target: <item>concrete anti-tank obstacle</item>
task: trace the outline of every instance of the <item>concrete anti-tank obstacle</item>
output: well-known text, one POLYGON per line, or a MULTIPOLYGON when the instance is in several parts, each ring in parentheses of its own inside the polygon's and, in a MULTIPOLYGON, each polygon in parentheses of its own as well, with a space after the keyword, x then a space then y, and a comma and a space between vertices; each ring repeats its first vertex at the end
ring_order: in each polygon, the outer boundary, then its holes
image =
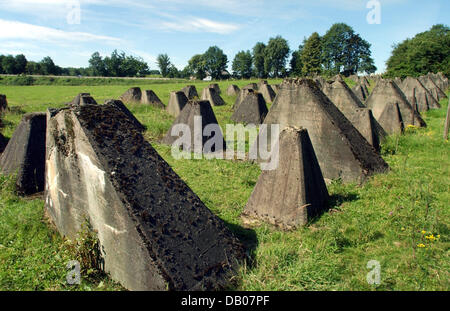
POLYGON ((245 97, 242 102, 234 112, 232 116, 231 115, 231 120, 237 123, 256 124, 262 124, 268 112, 266 102, 262 94, 258 92, 254 92, 253 90, 244 90, 249 93, 245 97))
POLYGON ((104 105, 110 105, 114 106, 123 112, 135 126, 138 129, 142 132, 146 130, 146 127, 140 123, 140 122, 129 110, 124 104, 121 100, 109 99, 110 100, 105 100, 104 105))
POLYGON ((446 117, 444 125, 444 132, 443 136, 444 140, 448 140, 448 136, 450 124, 450 98, 449 101, 446 117))
POLYGON ((197 98, 199 97, 198 95, 196 87, 193 85, 188 85, 181 90, 185 95, 188 99, 189 100, 199 99, 197 98))
POLYGON ((351 89, 361 102, 365 102, 369 95, 368 91, 365 90, 367 89, 363 86, 365 85, 357 84, 351 89))
POLYGON ((429 91, 438 102, 443 99, 447 98, 447 97, 443 90, 440 89, 429 76, 423 76, 419 78, 419 80, 429 91))
POLYGON ((225 105, 225 103, 221 96, 217 92, 214 88, 208 87, 207 87, 203 89, 202 96, 202 100, 209 100, 212 107, 213 106, 220 106, 225 105))
POLYGON ((142 94, 141 99, 141 103, 151 105, 155 107, 164 109, 166 107, 155 93, 154 91, 150 90, 145 90, 142 94))
POLYGON ((172 135, 172 129, 179 125, 185 125, 189 126, 191 137, 189 146, 183 146, 185 147, 184 151, 193 152, 199 151, 199 153, 204 152, 203 148, 208 141, 213 137, 216 136, 217 141, 221 141, 222 146, 213 145, 212 150, 205 150, 208 152, 218 152, 226 150, 226 144, 222 132, 214 132, 207 136, 203 135, 205 128, 209 125, 218 125, 218 122, 209 101, 202 101, 194 100, 188 102, 178 116, 161 142, 164 144, 171 145, 179 138, 182 133, 177 132, 177 135, 172 135), (195 130, 196 124, 195 126, 196 117, 200 117, 201 124, 198 128, 199 132, 197 134, 195 130), (197 145, 202 150, 194 150, 197 145), (201 138, 195 135, 202 135, 201 138), (196 146, 196 139, 198 139, 198 142, 196 146))
POLYGON ((67 103, 67 105, 72 107, 76 106, 85 105, 90 105, 97 104, 97 103, 94 98, 89 94, 91 93, 80 93, 69 103, 67 103))
POLYGON ((214 84, 211 84, 207 87, 209 88, 213 88, 219 96, 221 94, 221 90, 218 84, 216 83, 212 83, 214 84))
POLYGON ((227 89, 226 94, 229 96, 237 96, 239 94, 240 90, 238 86, 236 85, 230 85, 227 89))
POLYGON ((243 217, 258 218, 286 229, 290 229, 307 224, 308 221, 317 216, 327 208, 328 193, 316 155, 307 130, 293 127, 287 127, 280 134, 279 143, 279 157, 277 169, 262 172, 244 210, 243 217))
POLYGON ((327 83, 322 87, 322 91, 345 116, 374 148, 379 151, 381 147, 380 142, 386 135, 386 133, 374 118, 371 111, 365 107, 357 97, 350 89, 345 82, 337 80, 331 83, 327 83))
POLYGON ((252 88, 242 88, 236 98, 235 102, 232 107, 232 110, 237 110, 239 106, 243 101, 248 94, 255 92, 257 92, 257 90, 252 88))
POLYGON ((141 102, 142 94, 142 92, 140 88, 138 87, 135 87, 128 89, 126 92, 119 97, 119 100, 123 101, 125 103, 136 103, 141 102))
POLYGON ((434 97, 428 90, 417 78, 407 77, 402 83, 401 85, 398 85, 403 92, 410 103, 412 104, 415 102, 417 103, 418 111, 420 112, 427 111, 431 109, 438 109, 441 107, 438 101, 434 97))
MULTIPOLYGON (((316 83, 309 79, 287 79, 283 83, 273 105, 263 123, 269 125, 267 129, 270 130, 270 124, 279 124, 281 128, 292 126, 300 126, 307 129, 319 162, 324 178, 329 180, 340 179, 344 182, 363 182, 370 176, 377 173, 384 173, 389 169, 388 165, 362 135, 343 114, 318 87, 316 83)), ((267 137, 271 138, 271 133, 267 133, 267 137)), ((252 150, 256 143, 251 146, 252 150)))
POLYGON ((241 88, 241 90, 246 89, 251 89, 257 91, 258 89, 258 84, 254 83, 250 83, 245 86, 241 88))
POLYGON ((260 82, 258 85, 258 92, 262 94, 266 102, 272 103, 275 98, 276 95, 272 88, 267 82, 268 81, 260 81, 260 82))
POLYGON ((397 118, 395 114, 395 107, 391 106, 397 104, 400 111, 402 121, 404 126, 411 125, 419 127, 426 127, 426 124, 420 115, 412 106, 395 82, 391 80, 380 80, 377 84, 365 103, 368 108, 372 109, 373 114, 376 119, 386 131, 389 134, 391 134, 388 128, 393 128, 389 123, 389 115, 386 110, 386 109, 394 113, 391 115, 394 119, 393 123, 397 123, 397 118))
POLYGON ((71 109, 49 110, 47 114, 48 119, 46 165, 46 210, 60 233, 70 239, 74 239, 86 219, 98 236, 104 269, 112 278, 130 290, 214 290, 228 285, 230 278, 236 275, 240 262, 245 258, 244 248, 222 221, 209 210, 198 197, 158 154, 124 113, 112 105, 87 105, 71 109))
POLYGON ((0 172, 5 175, 17 174, 16 185, 17 192, 21 195, 30 195, 44 191, 45 149, 46 116, 45 113, 30 113, 25 115, 13 134, 9 142, 0 157, 0 172))
POLYGON ((170 114, 175 117, 178 117, 181 111, 187 103, 188 102, 188 98, 186 96, 184 92, 180 91, 176 92, 174 91, 170 93, 170 95, 169 102, 166 108, 166 111, 170 114))

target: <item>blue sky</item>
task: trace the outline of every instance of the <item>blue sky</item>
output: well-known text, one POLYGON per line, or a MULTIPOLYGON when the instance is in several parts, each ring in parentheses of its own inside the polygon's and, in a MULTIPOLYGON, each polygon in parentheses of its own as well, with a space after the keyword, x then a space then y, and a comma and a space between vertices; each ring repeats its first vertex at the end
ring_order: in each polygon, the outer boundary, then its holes
POLYGON ((114 49, 145 58, 151 69, 157 69, 155 59, 158 54, 167 53, 178 68, 182 69, 193 54, 203 53, 209 46, 217 45, 227 54, 230 68, 235 54, 241 50, 251 49, 257 41, 267 42, 273 36, 280 35, 288 40, 291 50, 295 50, 305 37, 316 31, 322 36, 334 22, 345 22, 372 45, 373 56, 380 73, 384 70, 392 45, 425 30, 438 23, 449 24, 450 0, 381 0, 381 24, 368 24, 366 17, 370 10, 366 6, 369 0, 194 0, 187 1, 172 0, 0 0, 0 54, 25 54, 28 59, 38 61, 49 54, 59 66, 87 66, 91 54, 98 50, 102 56, 109 55, 114 49), (80 23, 69 23, 72 10, 78 3, 81 9, 80 23))

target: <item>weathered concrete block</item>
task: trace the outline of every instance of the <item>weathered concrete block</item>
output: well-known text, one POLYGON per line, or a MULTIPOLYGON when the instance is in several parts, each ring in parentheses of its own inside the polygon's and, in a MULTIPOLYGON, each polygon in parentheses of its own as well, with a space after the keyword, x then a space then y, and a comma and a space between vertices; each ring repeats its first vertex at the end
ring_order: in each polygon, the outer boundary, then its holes
POLYGON ((447 98, 447 97, 444 91, 439 88, 429 76, 423 76, 419 78, 420 81, 429 91, 438 102, 443 99, 447 98))
POLYGON ((322 91, 345 116, 346 118, 350 120, 355 127, 363 136, 376 150, 380 150, 380 136, 384 137, 386 134, 382 129, 380 133, 381 126, 376 126, 377 121, 373 118, 372 112, 366 110, 364 105, 350 89, 345 82, 338 80, 330 83, 326 83, 322 88, 322 91))
POLYGON ((189 85, 185 87, 180 91, 184 92, 189 101, 190 100, 198 99, 199 96, 198 95, 196 87, 193 85, 189 85))
POLYGON ((357 97, 361 102, 363 102, 368 98, 369 94, 365 87, 363 86, 365 85, 357 84, 352 89, 352 90, 357 97))
POLYGON ((417 78, 408 77, 401 82, 403 83, 398 85, 407 98, 411 105, 417 104, 417 108, 419 112, 427 111, 431 109, 438 109, 441 107, 439 103, 417 78))
POLYGON ((69 103, 67 103, 67 105, 72 107, 76 106, 85 105, 90 105, 97 104, 97 103, 94 98, 89 94, 91 93, 80 93, 69 103))
POLYGON ((142 93, 141 102, 144 104, 148 104, 154 106, 158 108, 165 108, 165 106, 159 98, 155 93, 155 92, 151 90, 147 90, 142 93))
POLYGON ((126 92, 119 97, 120 100, 126 103, 139 102, 141 102, 142 94, 142 92, 140 88, 138 87, 135 87, 128 89, 126 92))
POLYGON ((109 99, 110 100, 105 100, 104 105, 111 105, 117 108, 125 114, 134 125, 134 126, 142 132, 146 130, 146 127, 143 125, 141 123, 131 112, 124 104, 121 100, 109 99))
POLYGON ((211 84, 207 87, 212 88, 216 91, 216 92, 219 96, 221 94, 221 90, 218 84, 216 83, 212 83, 214 84, 211 84))
POLYGON ((17 173, 16 187, 19 194, 24 195, 29 195, 44 191, 45 151, 46 113, 30 113, 25 115, 15 131, 8 144, 0 157, 0 172, 6 175, 17 173))
POLYGON ((258 85, 258 92, 262 94, 266 102, 268 102, 272 103, 274 100, 276 95, 272 88, 267 82, 268 81, 260 81, 260 83, 258 85))
POLYGON ((208 87, 207 87, 203 89, 202 96, 202 100, 209 100, 211 105, 214 106, 218 106, 225 105, 225 103, 221 96, 217 92, 214 88, 208 87))
POLYGON ((190 144, 185 147, 184 151, 194 151, 195 144, 195 140, 198 139, 198 146, 202 148, 198 153, 202 152, 205 145, 215 134, 217 138, 222 144, 222 146, 218 146, 214 145, 212 152, 216 152, 226 150, 226 144, 222 132, 214 132, 209 135, 203 135, 205 131, 203 130, 209 125, 218 125, 218 122, 209 101, 189 101, 178 116, 162 141, 162 143, 169 145, 173 144, 183 133, 176 132, 178 133, 176 135, 172 135, 173 128, 179 125, 188 125, 190 132, 190 144), (198 124, 198 132, 196 132, 195 118, 201 117, 199 126, 198 124))
POLYGON ((230 96, 237 96, 239 94, 240 90, 238 86, 236 85, 230 85, 227 89, 227 95, 230 96))
POLYGON ((243 101, 248 94, 256 92, 256 89, 250 88, 245 88, 241 89, 236 99, 234 104, 233 104, 232 108, 235 112, 237 110, 239 106, 243 101))
POLYGON ((237 123, 256 124, 262 124, 268 112, 267 108, 266 103, 262 94, 258 92, 254 92, 253 90, 243 90, 248 93, 235 111, 231 117, 231 120, 237 123))
MULTIPOLYGON (((377 84, 365 103, 368 108, 372 109, 373 115, 386 131, 389 134, 389 130, 384 127, 385 120, 381 121, 380 117, 383 112, 387 112, 385 105, 398 104, 401 115, 401 118, 405 126, 410 125, 414 125, 420 127, 426 127, 426 124, 420 115, 411 105, 404 94, 393 80, 380 80, 377 84)), ((391 116, 396 119, 394 106, 387 109, 395 113, 391 116)))
POLYGON ((280 128, 291 126, 300 126, 307 129, 319 162, 324 178, 331 180, 340 178, 345 182, 364 182, 371 175, 388 171, 388 166, 375 149, 367 141, 362 135, 342 113, 322 92, 314 81, 307 79, 287 79, 283 83, 273 105, 265 119, 264 124, 280 124, 280 128))
POLYGON ((280 133, 279 144, 279 164, 275 170, 263 171, 260 176, 244 211, 244 216, 259 218, 284 228, 289 229, 304 225, 315 216, 317 216, 327 208, 328 192, 312 145, 307 130, 293 127, 287 127, 280 133))
POLYGON ((180 91, 178 92, 171 92, 170 95, 169 102, 166 108, 166 111, 170 114, 175 117, 178 117, 181 111, 187 103, 188 99, 184 93, 184 92, 180 91))
POLYGON ((225 285, 238 268, 238 264, 244 257, 243 247, 220 219, 216 217, 158 154, 124 113, 112 105, 91 106, 48 111, 46 170, 46 208, 60 233, 70 238, 74 238, 85 218, 98 233, 105 270, 114 279, 130 290, 213 290, 225 285))
POLYGON ((258 85, 255 83, 250 83, 245 86, 243 87, 242 88, 241 90, 247 89, 251 89, 257 91, 258 89, 258 85))

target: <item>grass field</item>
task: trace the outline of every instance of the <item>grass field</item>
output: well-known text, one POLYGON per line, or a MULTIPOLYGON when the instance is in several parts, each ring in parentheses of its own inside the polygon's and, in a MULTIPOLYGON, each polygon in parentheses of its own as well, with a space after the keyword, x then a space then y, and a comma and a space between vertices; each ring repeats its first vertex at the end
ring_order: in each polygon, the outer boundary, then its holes
MULTIPOLYGON (((449 252, 450 192, 450 144, 441 138, 447 103, 443 100, 441 109, 423 114, 428 126, 424 129, 408 128, 404 135, 390 137, 383 145, 382 155, 392 168, 388 174, 375 176, 363 186, 345 185, 335 182, 328 187, 332 197, 331 210, 307 226, 290 232, 283 232, 272 226, 263 224, 253 228, 244 228, 240 216, 260 173, 258 165, 240 161, 210 160, 173 160, 169 147, 156 143, 169 128, 174 118, 159 109, 138 105, 129 105, 130 109, 148 129, 145 136, 164 158, 213 212, 228 223, 230 227, 251 250, 252 260, 242 269, 233 289, 244 290, 450 290, 450 268, 449 252), (376 259, 381 265, 381 285, 369 285, 365 278, 370 271, 366 264, 376 259)), ((24 199, 14 195, 12 178, 0 177, 0 290, 116 290, 122 288, 104 276, 88 278, 84 275, 82 285, 72 286, 66 283, 66 263, 75 256, 67 244, 47 223, 44 216, 44 202, 40 199, 24 199)), ((131 86, 139 86, 143 89, 153 89, 166 105, 168 101, 169 91, 178 90, 190 82, 147 83, 142 85, 73 86, 0 86, 0 93, 7 95, 11 110, 6 116, 6 126, 2 132, 9 138, 25 112, 45 111, 47 107, 60 107, 81 92, 90 92, 99 103, 108 98, 116 98, 131 86)), ((234 97, 223 96, 227 105, 213 108, 222 128, 230 121, 234 97)), ((195 83, 200 93, 207 82, 195 83)), ((223 92, 231 82, 219 82, 223 92)), ((234 81, 240 86, 257 81, 234 81)))

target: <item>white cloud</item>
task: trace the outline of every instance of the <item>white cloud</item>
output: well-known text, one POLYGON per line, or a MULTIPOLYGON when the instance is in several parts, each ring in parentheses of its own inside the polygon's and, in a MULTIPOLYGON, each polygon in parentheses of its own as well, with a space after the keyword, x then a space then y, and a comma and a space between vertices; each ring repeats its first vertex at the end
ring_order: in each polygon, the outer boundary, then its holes
POLYGON ((74 42, 81 42, 100 41, 109 44, 117 44, 121 42, 120 39, 108 36, 99 35, 83 32, 75 32, 65 31, 57 29, 29 24, 16 21, 11 21, 0 19, 0 39, 12 39, 16 40, 18 39, 51 42, 59 42, 63 43, 74 42))
POLYGON ((239 29, 239 25, 216 22, 208 19, 193 17, 195 18, 187 19, 181 22, 164 22, 159 26, 165 30, 171 30, 185 32, 206 32, 222 34, 228 34, 239 29))

